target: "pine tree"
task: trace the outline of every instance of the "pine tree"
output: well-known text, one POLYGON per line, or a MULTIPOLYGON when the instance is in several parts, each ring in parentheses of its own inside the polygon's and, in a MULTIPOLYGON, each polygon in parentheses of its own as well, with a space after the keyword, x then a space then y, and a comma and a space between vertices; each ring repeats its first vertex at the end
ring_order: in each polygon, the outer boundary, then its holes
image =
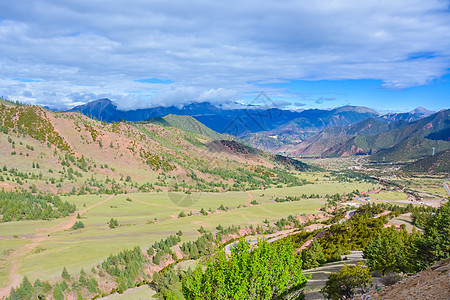
POLYGON ((61 276, 64 279, 68 281, 70 281, 70 279, 71 279, 69 274, 65 266, 64 266, 61 276))

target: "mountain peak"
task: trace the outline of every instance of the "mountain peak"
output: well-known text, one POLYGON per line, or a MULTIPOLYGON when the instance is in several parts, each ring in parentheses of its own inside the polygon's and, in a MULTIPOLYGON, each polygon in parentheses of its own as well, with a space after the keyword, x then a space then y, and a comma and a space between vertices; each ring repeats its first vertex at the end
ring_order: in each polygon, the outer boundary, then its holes
POLYGON ((422 107, 419 107, 415 109, 410 112, 411 114, 415 114, 427 116, 434 114, 436 112, 428 110, 422 107))
POLYGON ((379 113, 369 108, 361 106, 354 106, 349 105, 345 106, 333 109, 332 111, 337 112, 352 112, 363 113, 367 113, 376 115, 380 115, 379 113))

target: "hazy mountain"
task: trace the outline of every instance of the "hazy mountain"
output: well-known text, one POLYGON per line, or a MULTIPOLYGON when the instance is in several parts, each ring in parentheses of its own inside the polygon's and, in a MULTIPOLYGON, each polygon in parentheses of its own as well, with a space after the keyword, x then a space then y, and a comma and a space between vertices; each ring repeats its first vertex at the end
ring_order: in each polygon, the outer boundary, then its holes
POLYGON ((387 124, 381 123, 375 119, 369 119, 349 126, 333 127, 326 129, 296 146, 288 149, 290 154, 295 156, 304 155, 341 156, 346 156, 358 154, 372 154, 371 159, 380 161, 384 159, 390 161, 411 158, 417 158, 422 156, 431 154, 432 147, 435 147, 436 151, 442 151, 450 148, 450 144, 448 135, 450 124, 450 110, 443 110, 430 116, 411 123, 407 123, 403 121, 387 124))
POLYGON ((109 122, 121 120, 134 121, 141 121, 158 117, 163 117, 167 115, 186 115, 191 116, 213 130, 220 133, 228 133, 240 136, 253 132, 270 131, 275 129, 279 132, 293 131, 297 132, 302 131, 309 131, 316 132, 327 127, 337 125, 345 125, 357 122, 372 117, 378 117, 379 113, 364 107, 347 106, 330 110, 309 109, 309 110, 296 111, 284 110, 276 108, 258 108, 257 106, 232 109, 225 109, 207 102, 188 104, 182 107, 168 106, 170 107, 158 107, 126 111, 118 110, 116 105, 108 99, 101 99, 79 106, 75 107, 70 111, 79 111, 87 116, 91 116, 97 119, 109 122))
POLYGON ((391 113, 383 115, 378 118, 379 121, 388 123, 397 121, 402 120, 409 122, 413 122, 436 113, 436 112, 428 110, 422 107, 419 107, 407 113, 391 113))
MULTIPOLYGON (((360 122, 346 126, 338 126, 330 127, 307 139, 305 141, 298 145, 289 149, 292 155, 321 155, 325 152, 335 148, 340 145, 344 145, 343 148, 349 148, 344 144, 351 144, 350 148, 355 144, 356 148, 367 149, 367 143, 362 141, 365 139, 355 138, 359 136, 368 136, 377 134, 406 126, 410 124, 405 121, 400 121, 390 124, 382 123, 373 118, 369 118, 360 122)), ((364 152, 366 150, 357 150, 360 152, 364 152)), ((351 151, 354 155, 355 150, 351 151)))

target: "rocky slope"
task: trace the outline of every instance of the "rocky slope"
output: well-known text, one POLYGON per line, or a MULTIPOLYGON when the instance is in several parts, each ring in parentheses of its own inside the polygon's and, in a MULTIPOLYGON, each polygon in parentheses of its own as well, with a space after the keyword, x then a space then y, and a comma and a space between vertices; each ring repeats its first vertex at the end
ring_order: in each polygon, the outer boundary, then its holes
POLYGON ((417 274, 409 277, 393 285, 376 292, 373 292, 368 295, 370 299, 384 299, 388 300, 395 299, 413 300, 420 299, 441 300, 450 299, 450 258, 438 262, 428 269, 417 274))

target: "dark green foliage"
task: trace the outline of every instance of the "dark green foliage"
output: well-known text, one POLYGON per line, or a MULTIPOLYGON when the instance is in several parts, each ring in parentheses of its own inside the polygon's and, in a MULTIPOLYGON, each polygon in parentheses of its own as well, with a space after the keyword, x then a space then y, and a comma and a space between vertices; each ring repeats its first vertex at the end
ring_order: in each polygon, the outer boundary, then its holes
POLYGON ((109 226, 109 228, 113 229, 119 226, 118 220, 113 218, 111 218, 110 221, 107 222, 107 223, 109 226))
POLYGON ((67 267, 64 267, 61 275, 62 278, 68 281, 70 281, 70 279, 71 279, 69 274, 66 268, 67 267))
POLYGON ((180 271, 175 271, 173 267, 170 267, 160 273, 155 271, 152 277, 152 281, 157 291, 156 296, 160 299, 182 299, 184 298, 181 292, 182 288, 182 282, 185 277, 191 275, 192 271, 189 269, 187 272, 179 270, 180 271))
POLYGON ((77 221, 77 223, 76 221, 72 227, 73 231, 74 230, 80 229, 85 227, 82 221, 77 221))
POLYGON ((450 150, 446 150, 438 153, 435 155, 430 155, 426 157, 405 165, 403 168, 405 171, 412 172, 419 172, 440 173, 438 172, 448 173, 448 170, 450 170, 450 150))
POLYGON ((368 259, 368 264, 371 269, 375 270, 379 270, 385 273, 390 271, 413 272, 423 270, 438 261, 450 257, 450 205, 448 202, 434 213, 427 213, 427 208, 414 207, 414 211, 426 215, 421 222, 423 225, 423 234, 421 235, 414 231, 412 234, 408 234, 403 226, 400 231, 393 228, 389 228, 381 231, 368 245, 364 251, 364 257, 368 259))
POLYGON ((342 299, 350 299, 353 297, 356 288, 364 288, 370 285, 372 281, 372 277, 369 269, 362 261, 354 266, 344 265, 339 272, 330 274, 325 286, 321 291, 327 299, 339 300, 342 299))
POLYGON ((197 241, 191 242, 183 243, 181 247, 181 250, 184 256, 189 259, 197 259, 201 255, 208 254, 209 250, 213 244, 214 240, 213 235, 210 233, 205 233, 196 240, 197 241))
POLYGON ((62 289, 61 288, 59 283, 56 283, 53 290, 53 298, 56 300, 64 300, 64 294, 62 289))
POLYGON ((258 246, 251 251, 249 242, 242 239, 232 250, 230 259, 222 247, 208 262, 204 273, 200 265, 196 268, 191 276, 187 276, 183 282, 183 293, 186 299, 274 299, 293 289, 300 289, 306 281, 306 277, 301 272, 301 260, 294 255, 293 245, 287 241, 279 242, 270 244, 262 240, 258 242, 258 246))
MULTIPOLYGON (((126 288, 134 287, 135 283, 139 278, 142 274, 144 264, 148 262, 148 260, 139 247, 136 247, 132 250, 125 250, 116 255, 110 255, 106 260, 102 262, 101 267, 104 270, 111 276, 115 277, 118 284, 118 291, 123 292, 126 288)), ((91 282, 86 283, 91 285, 93 289, 94 283, 91 278, 91 282)))
POLYGON ((440 208, 432 218, 428 218, 424 225, 424 231, 423 236, 419 237, 416 242, 417 252, 418 252, 416 256, 419 269, 424 269, 438 261, 450 257, 450 201, 446 201, 448 202, 440 208))
POLYGON ((387 220, 385 216, 373 219, 374 216, 382 212, 383 209, 375 205, 369 205, 371 204, 359 207, 351 219, 341 224, 332 225, 324 237, 318 240, 324 250, 325 256, 328 260, 332 261, 340 258, 341 255, 347 251, 354 250, 363 250, 371 240, 376 237, 377 234, 382 231, 387 220))
POLYGON ((60 197, 47 194, 46 196, 41 194, 35 195, 28 192, 10 192, 0 191, 0 213, 2 215, 2 221, 6 222, 14 220, 29 220, 42 219, 47 220, 62 217, 74 212, 76 210, 76 206, 60 199, 60 197))
POLYGON ((98 291, 97 289, 98 287, 98 283, 96 279, 92 277, 88 280, 87 284, 87 288, 89 292, 94 293, 98 291))
POLYGON ((25 276, 22 281, 21 285, 16 289, 12 288, 8 299, 13 300, 30 300, 33 298, 34 290, 33 286, 30 282, 26 276, 25 276))
POLYGON ((384 230, 371 241, 364 250, 364 258, 367 259, 367 264, 371 270, 381 271, 384 274, 391 272, 410 272, 414 270, 413 263, 411 259, 414 251, 413 245, 417 234, 410 235, 403 226, 399 232, 395 227, 391 227, 384 230))
POLYGON ((307 249, 302 251, 301 255, 304 269, 309 269, 318 267, 326 262, 326 260, 325 255, 324 255, 322 246, 319 244, 317 240, 314 240, 310 248, 307 249))

